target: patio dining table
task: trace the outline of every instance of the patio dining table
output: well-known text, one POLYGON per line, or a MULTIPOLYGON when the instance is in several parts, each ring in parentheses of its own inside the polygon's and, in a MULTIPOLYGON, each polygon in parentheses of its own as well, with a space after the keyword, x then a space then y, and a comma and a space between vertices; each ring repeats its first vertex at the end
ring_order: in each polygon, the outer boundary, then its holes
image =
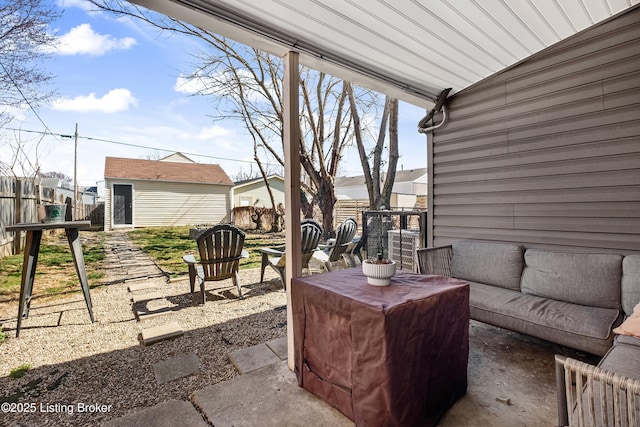
POLYGON ((435 426, 447 410, 466 392, 469 345, 469 288, 466 282, 441 276, 427 276, 405 271, 397 271, 389 286, 371 286, 358 267, 293 279, 291 287, 294 330, 294 355, 296 376, 299 385, 330 403, 358 425, 375 426, 435 426))
POLYGON ((89 314, 92 323, 95 322, 86 272, 81 242, 79 236, 79 230, 91 228, 91 221, 65 221, 63 222, 39 223, 23 223, 7 226, 6 231, 26 231, 26 237, 21 280, 20 297, 16 333, 16 337, 19 337, 23 317, 28 318, 39 251, 43 230, 57 229, 64 228, 76 271, 84 296, 85 301, 89 314))

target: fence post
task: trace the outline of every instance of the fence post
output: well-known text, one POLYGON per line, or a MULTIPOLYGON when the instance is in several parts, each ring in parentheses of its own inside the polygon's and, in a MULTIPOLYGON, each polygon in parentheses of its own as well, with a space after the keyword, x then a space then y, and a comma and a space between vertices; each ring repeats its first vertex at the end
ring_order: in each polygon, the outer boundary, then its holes
MULTIPOLYGON (((15 178, 15 190, 14 194, 15 198, 14 215, 14 223, 17 224, 22 222, 22 180, 15 178)), ((21 231, 14 231, 13 249, 13 253, 18 255, 21 251, 21 231)))

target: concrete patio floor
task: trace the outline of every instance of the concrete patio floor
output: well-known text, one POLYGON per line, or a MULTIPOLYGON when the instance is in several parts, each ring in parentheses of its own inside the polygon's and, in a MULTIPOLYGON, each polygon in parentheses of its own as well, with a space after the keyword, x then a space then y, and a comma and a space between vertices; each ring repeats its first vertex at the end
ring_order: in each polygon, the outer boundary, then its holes
MULTIPOLYGON (((352 422, 326 403, 298 386, 293 372, 289 371, 286 361, 286 339, 279 340, 236 351, 229 356, 242 375, 191 393, 190 401, 168 401, 106 424, 112 426, 164 425, 203 425, 228 426, 353 426, 352 422)), ((477 427, 556 426, 557 418, 554 361, 554 354, 561 354, 592 363, 597 363, 598 357, 473 321, 470 326, 470 347, 467 394, 446 413, 439 425, 443 427, 477 427)))

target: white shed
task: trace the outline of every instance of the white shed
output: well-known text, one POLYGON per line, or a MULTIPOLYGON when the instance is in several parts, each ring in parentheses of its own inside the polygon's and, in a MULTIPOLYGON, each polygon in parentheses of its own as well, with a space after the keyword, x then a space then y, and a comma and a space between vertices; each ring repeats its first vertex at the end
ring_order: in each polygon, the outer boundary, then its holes
POLYGON ((219 165, 211 164, 202 164, 186 161, 172 157, 159 160, 147 160, 111 157, 105 157, 105 230, 137 227, 212 224, 229 221, 232 199, 233 182, 219 165))

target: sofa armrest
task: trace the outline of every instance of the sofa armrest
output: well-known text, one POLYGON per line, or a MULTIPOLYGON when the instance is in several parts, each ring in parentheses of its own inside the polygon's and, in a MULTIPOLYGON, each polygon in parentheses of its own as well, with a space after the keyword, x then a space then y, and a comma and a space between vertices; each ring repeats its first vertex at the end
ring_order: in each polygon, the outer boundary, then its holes
POLYGON ((447 246, 417 249, 416 254, 418 260, 419 272, 426 275, 438 275, 452 277, 451 268, 451 261, 453 252, 451 244, 447 246))
POLYGON ((636 403, 640 395, 640 380, 624 376, 617 373, 564 356, 555 355, 557 396, 558 408, 558 426, 589 425, 633 425, 632 420, 637 419, 638 415, 636 403), (602 410, 603 407, 611 410, 602 410))

